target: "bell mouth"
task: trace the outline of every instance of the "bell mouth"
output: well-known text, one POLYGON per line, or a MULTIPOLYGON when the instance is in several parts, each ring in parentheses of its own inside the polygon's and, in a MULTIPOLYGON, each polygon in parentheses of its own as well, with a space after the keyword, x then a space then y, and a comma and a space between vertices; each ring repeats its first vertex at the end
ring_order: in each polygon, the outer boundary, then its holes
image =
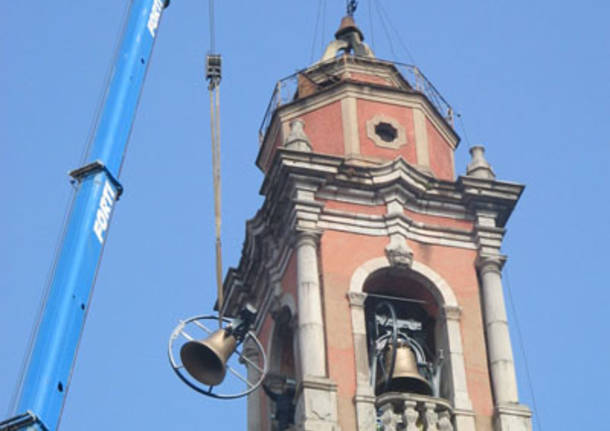
POLYGON ((224 379, 226 372, 226 366, 217 353, 202 343, 197 341, 189 341, 183 345, 180 351, 180 355, 183 366, 192 377, 199 382, 209 386, 214 386, 220 384, 224 379))
POLYGON ((392 392, 413 393, 430 396, 432 395, 432 389, 430 385, 427 381, 423 379, 419 379, 415 377, 399 377, 391 380, 387 392, 392 392))

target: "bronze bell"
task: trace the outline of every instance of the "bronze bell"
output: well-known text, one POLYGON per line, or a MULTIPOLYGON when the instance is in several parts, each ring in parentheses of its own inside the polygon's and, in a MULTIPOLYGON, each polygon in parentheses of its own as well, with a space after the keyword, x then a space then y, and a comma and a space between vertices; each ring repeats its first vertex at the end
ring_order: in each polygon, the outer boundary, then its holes
MULTIPOLYGON (((388 391, 397 392, 403 392, 416 393, 426 395, 432 395, 432 389, 430 383, 419 373, 416 358, 414 352, 404 340, 399 340, 397 343, 396 355, 394 369, 388 387, 388 391)), ((385 355, 385 364, 387 370, 390 366, 392 351, 392 346, 390 346, 385 355)))
POLYGON ((206 385, 213 386, 220 384, 224 379, 226 372, 226 362, 236 348, 237 342, 236 338, 228 333, 225 329, 219 329, 210 335, 208 338, 196 341, 190 341, 184 344, 180 351, 180 355, 183 366, 192 377, 198 381, 206 385))

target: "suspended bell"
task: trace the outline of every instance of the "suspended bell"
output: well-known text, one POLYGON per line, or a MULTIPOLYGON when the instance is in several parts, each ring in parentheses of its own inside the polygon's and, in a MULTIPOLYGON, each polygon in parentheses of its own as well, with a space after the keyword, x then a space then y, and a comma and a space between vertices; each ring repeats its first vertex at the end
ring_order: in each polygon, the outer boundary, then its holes
POLYGON ((190 341, 184 344, 180 351, 181 362, 187 371, 193 378, 202 383, 209 386, 214 386, 220 384, 223 380, 227 371, 226 364, 228 359, 234 351, 237 345, 237 340, 224 329, 219 329, 210 335, 208 338, 197 341, 190 341))
MULTIPOLYGON (((399 340, 397 343, 395 363, 388 387, 388 391, 416 393, 426 395, 432 395, 432 390, 430 383, 419 373, 416 358, 414 352, 404 340, 399 340)), ((391 366, 392 350, 393 346, 390 346, 385 356, 385 365, 387 370, 391 366)))

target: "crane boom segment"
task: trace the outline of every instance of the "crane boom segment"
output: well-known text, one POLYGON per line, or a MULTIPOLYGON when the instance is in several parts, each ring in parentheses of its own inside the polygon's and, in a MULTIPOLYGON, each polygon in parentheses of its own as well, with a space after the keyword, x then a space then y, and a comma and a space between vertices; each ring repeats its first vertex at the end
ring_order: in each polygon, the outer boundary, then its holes
POLYGON ((75 195, 50 284, 48 295, 18 395, 17 416, 0 423, 0 431, 28 429, 56 431, 63 408, 92 290, 115 203, 122 189, 118 179, 121 166, 163 9, 169 4, 169 0, 132 0, 127 23, 106 94, 99 122, 96 128, 92 147, 87 159, 87 164, 71 173, 77 184, 75 195))

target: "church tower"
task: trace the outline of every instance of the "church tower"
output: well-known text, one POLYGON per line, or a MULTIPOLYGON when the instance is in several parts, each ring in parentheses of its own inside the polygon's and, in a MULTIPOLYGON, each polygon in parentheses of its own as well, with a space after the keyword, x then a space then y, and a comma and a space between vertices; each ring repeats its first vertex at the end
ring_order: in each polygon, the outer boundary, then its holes
MULTIPOLYGON (((265 200, 255 216, 246 223, 246 236, 239 265, 229 270, 224 283, 224 315, 232 316, 249 302, 259 311, 254 329, 263 343, 271 366, 265 389, 252 393, 248 399, 248 430, 367 431, 421 430, 440 431, 531 431, 531 410, 519 403, 514 365, 502 287, 502 266, 507 258, 500 251, 508 219, 523 190, 523 185, 497 180, 480 147, 473 147, 465 175, 455 174, 454 153, 459 141, 452 122, 452 109, 417 67, 376 59, 351 16, 347 15, 320 61, 278 83, 260 131, 260 148, 256 163, 265 175, 261 190, 265 200)), ((263 360, 246 347, 253 361, 263 360)))

